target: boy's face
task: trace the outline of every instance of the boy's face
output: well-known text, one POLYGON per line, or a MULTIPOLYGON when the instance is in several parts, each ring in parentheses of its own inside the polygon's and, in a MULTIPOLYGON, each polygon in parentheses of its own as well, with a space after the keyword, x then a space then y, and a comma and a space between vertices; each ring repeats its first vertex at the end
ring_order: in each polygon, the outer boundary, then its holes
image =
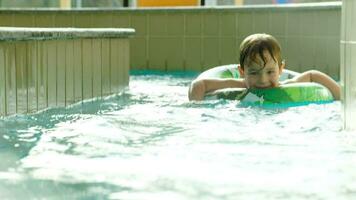
POLYGON ((279 76, 283 70, 284 64, 280 68, 278 62, 274 61, 274 60, 271 56, 268 51, 264 51, 263 54, 265 58, 266 62, 266 63, 265 67, 263 61, 259 55, 257 55, 255 61, 251 61, 246 65, 245 66, 243 70, 240 66, 240 73, 245 79, 246 87, 249 88, 267 88, 278 87, 279 85, 279 76))

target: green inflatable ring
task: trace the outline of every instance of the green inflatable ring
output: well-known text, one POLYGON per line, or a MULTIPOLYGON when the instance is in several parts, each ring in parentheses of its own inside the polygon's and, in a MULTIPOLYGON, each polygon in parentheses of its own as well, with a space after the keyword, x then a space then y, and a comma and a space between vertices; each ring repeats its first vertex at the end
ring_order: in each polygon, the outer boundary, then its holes
MULTIPOLYGON (((206 100, 216 99, 239 100, 243 105, 260 106, 292 106, 307 105, 312 103, 317 104, 323 104, 333 102, 334 99, 330 91, 322 85, 317 83, 305 82, 307 83, 295 83, 282 85, 276 88, 260 89, 232 88, 228 88, 214 91, 205 95, 206 100)), ((206 71, 199 75, 197 79, 204 78, 239 78, 239 73, 237 69, 237 65, 226 65, 213 68, 206 71)), ((281 76, 280 81, 292 78, 299 73, 288 70, 284 70, 284 72, 281 76)))

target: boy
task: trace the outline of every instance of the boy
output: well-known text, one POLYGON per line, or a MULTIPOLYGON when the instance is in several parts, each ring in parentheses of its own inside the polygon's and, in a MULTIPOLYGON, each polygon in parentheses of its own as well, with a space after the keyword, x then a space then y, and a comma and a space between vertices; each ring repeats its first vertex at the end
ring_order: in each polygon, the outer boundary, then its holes
POLYGON ((199 101, 204 99, 205 93, 220 89, 227 88, 266 88, 277 87, 283 84, 302 82, 315 82, 323 85, 330 90, 335 100, 340 100, 340 87, 334 80, 327 75, 317 70, 312 70, 302 73, 291 79, 279 83, 279 78, 285 66, 284 62, 281 58, 281 48, 277 40, 273 36, 266 34, 253 34, 244 39, 240 46, 240 63, 237 67, 242 78, 236 79, 197 79, 192 81, 188 94, 189 100, 199 101))

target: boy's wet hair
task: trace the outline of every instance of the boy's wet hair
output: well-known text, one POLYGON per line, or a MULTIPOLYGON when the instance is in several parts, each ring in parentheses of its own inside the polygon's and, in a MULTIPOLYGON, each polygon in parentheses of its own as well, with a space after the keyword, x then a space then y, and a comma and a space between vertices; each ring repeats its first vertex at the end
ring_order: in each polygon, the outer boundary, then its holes
POLYGON ((240 46, 240 64, 242 68, 243 70, 245 66, 245 65, 250 63, 252 61, 258 63, 257 56, 259 56, 263 61, 263 67, 265 66, 267 61, 266 60, 265 56, 263 54, 264 51, 267 50, 275 62, 278 62, 279 68, 282 64, 281 55, 281 48, 278 42, 273 36, 267 34, 261 33, 263 34, 255 34, 251 35, 244 39, 240 46))

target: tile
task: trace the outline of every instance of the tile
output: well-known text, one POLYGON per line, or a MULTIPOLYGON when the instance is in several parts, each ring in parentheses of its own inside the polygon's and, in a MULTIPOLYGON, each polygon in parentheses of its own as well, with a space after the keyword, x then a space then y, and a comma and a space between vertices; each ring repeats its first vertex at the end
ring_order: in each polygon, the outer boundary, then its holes
POLYGON ((46 12, 44 12, 38 13, 34 15, 35 26, 38 27, 55 27, 55 15, 50 11, 46 12))
POLYGON ((6 83, 6 79, 5 62, 5 48, 3 44, 1 42, 0 44, 0 116, 5 116, 6 114, 6 87, 5 89, 6 83))
POLYGON ((244 38, 256 32, 254 32, 253 24, 255 15, 251 12, 239 12, 237 18, 238 20, 237 25, 237 29, 238 37, 240 37, 244 38))
POLYGON ((135 37, 146 36, 148 32, 147 28, 148 26, 148 14, 138 13, 131 16, 131 22, 130 27, 134 28, 136 32, 135 33, 135 37))
POLYGON ((341 20, 341 14, 340 10, 332 10, 328 12, 327 19, 326 24, 327 22, 326 31, 327 35, 333 37, 340 37, 341 33, 341 23, 340 18, 341 20))
POLYGON ((316 69, 325 73, 327 73, 329 68, 330 63, 328 63, 327 59, 326 59, 328 55, 328 49, 327 51, 328 46, 325 38, 316 38, 315 41, 315 50, 316 48, 315 55, 315 63, 316 69))
POLYGON ((235 37, 222 37, 224 38, 220 38, 220 51, 222 51, 218 54, 220 54, 220 64, 229 64, 236 63, 237 61, 238 53, 235 41, 236 41, 235 37))
MULTIPOLYGON (((131 28, 130 17, 131 17, 129 13, 117 12, 115 12, 115 11, 111 13, 112 17, 112 27, 121 28, 131 28)), ((108 24, 107 21, 106 24, 108 24)), ((96 19, 96 14, 95 17, 96 19)))
POLYGON ((341 77, 339 77, 340 69, 340 39, 338 38, 331 38, 326 40, 325 41, 325 42, 327 46, 327 54, 326 58, 325 58, 328 64, 328 74, 337 80, 341 77))
POLYGON ((27 59, 25 63, 26 63, 27 69, 27 86, 28 106, 28 112, 34 112, 38 110, 38 99, 37 74, 37 70, 38 62, 37 57, 38 59, 37 52, 37 42, 35 41, 27 41, 27 49, 26 53, 27 59))
POLYGON ((74 27, 81 28, 88 28, 93 27, 92 22, 92 17, 91 12, 87 12, 81 11, 82 12, 76 11, 78 12, 73 12, 74 17, 73 18, 74 27))
POLYGON ((168 71, 173 71, 184 70, 183 63, 183 37, 174 37, 170 38, 167 38, 165 41, 166 56, 166 61, 167 66, 166 66, 168 71))
POLYGON ((27 113, 28 109, 28 96, 27 92, 28 88, 27 82, 28 80, 27 65, 26 61, 27 57, 26 51, 27 53, 27 46, 26 42, 22 41, 18 41, 20 42, 14 42, 15 47, 15 51, 16 81, 16 97, 17 95, 16 102, 16 113, 27 113))
MULTIPOLYGON (((116 27, 116 25, 113 25, 113 12, 109 11, 100 11, 102 12, 93 13, 92 16, 92 26, 94 27, 109 28, 116 27)), ((127 27, 129 26, 125 26, 123 27, 127 27)), ((116 18, 115 21, 117 20, 116 18)))
POLYGON ((13 42, 4 42, 5 50, 5 56, 6 62, 5 60, 6 66, 5 64, 6 78, 6 112, 8 115, 15 114, 17 110, 16 111, 17 96, 17 92, 16 69, 16 64, 15 66, 16 61, 15 50, 15 46, 13 42))
POLYGON ((201 49, 202 45, 201 38, 195 37, 186 37, 185 40, 184 59, 184 63, 183 63, 185 70, 193 71, 197 71, 198 72, 202 71, 202 47, 201 49))
POLYGON ((74 17, 71 12, 56 12, 54 15, 54 23, 55 27, 73 27, 74 25, 74 17))
POLYGON ((75 75, 74 77, 75 72, 74 59, 74 44, 73 40, 67 40, 65 43, 65 104, 68 105, 73 104, 75 101, 75 96, 74 83, 75 75))
POLYGON ((73 40, 74 58, 73 56, 74 62, 74 101, 77 102, 82 101, 83 99, 83 59, 82 40, 80 39, 73 40))
POLYGON ((149 39, 148 48, 149 49, 148 54, 148 59, 149 63, 148 64, 148 69, 155 70, 161 70, 165 71, 167 66, 166 58, 167 60, 167 51, 166 46, 165 44, 167 39, 163 37, 154 37, 149 39))
POLYGON ((101 46, 101 41, 98 37, 97 39, 92 39, 92 57, 93 77, 93 96, 96 97, 101 97, 102 95, 102 71, 101 61, 102 57, 101 58, 102 53, 101 46))
POLYGON ((57 106, 65 106, 66 104, 66 81, 65 83, 66 77, 66 42, 69 40, 56 40, 57 44, 56 43, 57 47, 57 80, 57 106))
POLYGON ((9 27, 14 26, 13 23, 13 16, 12 14, 7 12, 8 13, 1 13, 0 16, 0 26, 2 26, 9 27))
POLYGON ((282 59, 283 59, 285 51, 289 49, 284 48, 286 45, 287 37, 283 36, 275 36, 275 37, 280 45, 281 47, 281 51, 282 59))
POLYGON ((38 110, 44 109, 48 107, 48 58, 47 53, 48 55, 47 46, 47 42, 39 41, 37 41, 37 53, 38 59, 37 57, 38 62, 37 69, 37 86, 38 100, 38 104, 37 106, 38 110))
POLYGON ((219 23, 219 14, 215 12, 203 12, 203 32, 202 32, 204 36, 218 36, 219 34, 219 28, 220 30, 219 23))
POLYGON ((188 12, 186 13, 185 14, 185 35, 190 36, 200 36, 202 33, 202 20, 203 14, 200 12, 188 12))
POLYGON ((269 12, 261 11, 257 12, 253 12, 254 17, 253 18, 253 29, 255 33, 270 33, 270 19, 269 12))
POLYGON ((130 43, 130 60, 132 69, 147 69, 147 49, 146 42, 147 44, 147 39, 142 37, 134 37, 129 39, 130 43))
POLYGON ((129 74, 131 66, 130 68, 130 40, 128 39, 123 39, 124 46, 123 57, 123 65, 124 71, 123 69, 124 79, 124 85, 125 87, 129 85, 129 80, 130 74, 129 74))
POLYGON ((102 78, 102 95, 105 96, 110 95, 111 93, 111 68, 110 64, 111 60, 111 55, 110 50, 111 52, 110 43, 110 39, 101 39, 101 43, 102 49, 101 54, 102 78))
POLYGON ((110 39, 110 81, 111 79, 110 86, 111 92, 112 94, 116 94, 120 92, 119 89, 120 74, 119 67, 120 63, 119 56, 119 48, 118 39, 110 39))
MULTIPOLYGON (((286 45, 282 48, 285 49, 283 54, 285 59, 287 69, 299 72, 301 72, 301 66, 300 62, 302 59, 301 55, 300 54, 301 45, 300 38, 298 37, 288 37, 286 40, 286 45)), ((303 65, 304 67, 304 62, 303 65)))
POLYGON ((237 37, 235 42, 236 44, 236 52, 237 58, 236 63, 240 63, 240 46, 242 42, 245 38, 241 37, 237 37))
POLYGON ((287 11, 272 11, 269 13, 270 17, 270 28, 269 33, 276 37, 284 37, 286 36, 287 24, 287 11))
POLYGON ((82 39, 82 52, 83 72, 82 70, 83 76, 83 87, 82 85, 83 93, 83 100, 89 99, 93 98, 93 67, 92 48, 92 40, 90 39, 82 39))
POLYGON ((172 13, 168 12, 166 16, 167 24, 167 36, 175 36, 173 37, 182 36, 184 33, 184 14, 182 13, 172 13))
POLYGON ((16 13, 16 15, 14 15, 12 22, 13 22, 12 26, 19 27, 34 27, 35 25, 35 19, 33 13, 29 12, 25 12, 27 13, 16 13))
POLYGON ((215 38, 204 38, 202 42, 203 42, 203 53, 202 51, 203 58, 202 56, 203 64, 203 70, 210 69, 208 68, 214 67, 219 65, 219 38, 217 37, 215 38))
MULTIPOLYGON (((315 11, 315 21, 317 21, 317 27, 315 27, 315 36, 324 36, 322 37, 328 36, 330 35, 328 31, 328 27, 332 24, 330 24, 329 14, 330 16, 330 11, 326 10, 318 10, 320 11, 315 11)), ((338 26, 335 23, 334 28, 338 26)))
POLYGON ((220 35, 223 36, 236 37, 236 14, 232 12, 228 12, 224 11, 226 12, 221 12, 219 15, 219 20, 221 31, 220 35))
POLYGON ((46 45, 44 47, 47 52, 47 78, 48 82, 47 83, 48 95, 47 99, 49 108, 50 107, 56 107, 57 105, 57 43, 54 39, 50 41, 46 41, 46 45))
POLYGON ((158 13, 150 13, 148 16, 148 34, 151 36, 161 36, 166 35, 167 31, 167 20, 166 13, 164 12, 160 12, 158 13))
POLYGON ((127 70, 124 66, 124 52, 126 49, 125 44, 126 46, 125 39, 118 39, 117 37, 116 41, 117 41, 118 54, 117 56, 119 61, 118 70, 119 83, 118 86, 118 93, 122 91, 122 90, 125 86, 125 76, 126 76, 128 72, 125 70, 127 70))
POLYGON ((317 15, 316 11, 311 10, 309 11, 303 11, 303 12, 300 16, 300 35, 305 36, 314 36, 316 31, 317 23, 318 25, 317 19, 317 15))
POLYGON ((316 52, 315 45, 315 40, 314 38, 306 37, 302 37, 300 41, 304 42, 303 43, 302 48, 304 49, 302 50, 299 49, 299 53, 300 59, 298 62, 299 62, 301 67, 300 70, 302 72, 309 70, 315 69, 315 56, 316 52))
POLYGON ((303 23, 303 21, 301 21, 301 17, 302 13, 298 11, 291 11, 287 13, 287 25, 286 23, 287 28, 286 29, 287 33, 287 37, 297 37, 301 35, 301 23, 303 23))

